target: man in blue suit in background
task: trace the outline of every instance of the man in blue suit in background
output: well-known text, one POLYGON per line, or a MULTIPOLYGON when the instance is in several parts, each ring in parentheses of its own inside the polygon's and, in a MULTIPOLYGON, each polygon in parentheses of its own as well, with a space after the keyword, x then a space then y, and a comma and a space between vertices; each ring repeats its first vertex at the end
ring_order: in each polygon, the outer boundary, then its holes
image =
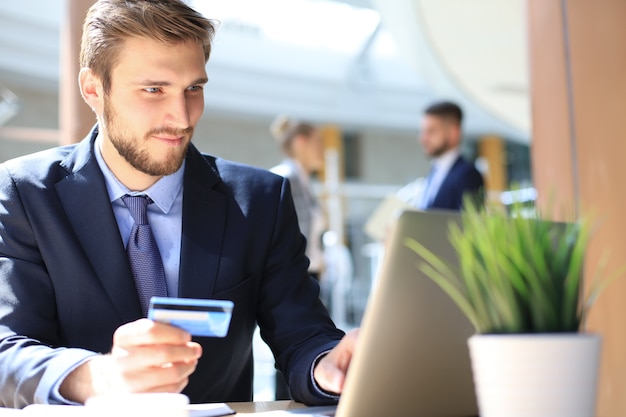
POLYGON ((431 169, 426 180, 422 196, 414 202, 418 208, 426 210, 435 209, 460 210, 463 205, 463 200, 467 194, 476 199, 481 199, 482 189, 484 184, 482 176, 471 162, 462 157, 459 149, 462 137, 462 131, 461 127, 463 115, 459 106, 449 101, 442 101, 430 105, 424 112, 419 139, 424 151, 431 159, 431 169))
POLYGON ((277 367, 286 375, 293 399, 310 404, 335 403, 341 391, 358 332, 344 333, 335 327, 319 298, 319 285, 306 273, 309 263, 287 180, 272 173, 201 153, 190 141, 204 108, 204 87, 208 80, 206 70, 215 24, 187 6, 182 0, 99 0, 91 7, 84 25, 79 83, 83 98, 97 116, 97 125, 81 143, 15 159, 0 166, 0 406, 19 408, 35 403, 72 404, 85 402, 91 396, 125 393, 183 392, 194 402, 252 401, 252 339, 257 325, 276 358, 277 367), (156 288, 167 297, 228 299, 235 303, 229 334, 223 338, 194 337, 180 328, 146 319, 146 295, 158 294, 156 288), (146 241, 150 256, 149 267, 135 268, 141 257, 133 256, 146 241), (141 228, 144 239, 130 237, 141 228))

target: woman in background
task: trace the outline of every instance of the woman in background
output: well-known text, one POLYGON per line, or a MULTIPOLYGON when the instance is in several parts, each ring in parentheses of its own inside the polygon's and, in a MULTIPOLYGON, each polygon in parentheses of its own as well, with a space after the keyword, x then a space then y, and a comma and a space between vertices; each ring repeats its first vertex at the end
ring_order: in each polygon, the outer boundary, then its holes
POLYGON ((323 260, 322 235, 326 227, 326 221, 324 213, 317 201, 311 188, 310 182, 312 175, 322 169, 324 164, 324 146, 318 129, 309 123, 292 120, 284 116, 278 116, 272 124, 270 130, 286 157, 280 164, 272 168, 271 171, 289 179, 300 229, 307 240, 306 254, 310 261, 309 272, 312 277, 319 280, 323 267, 323 260))
MULTIPOLYGON (((310 261, 309 274, 318 281, 323 268, 322 235, 326 227, 326 222, 324 214, 315 197, 311 188, 310 182, 312 175, 320 170, 324 164, 324 149, 322 140, 318 130, 312 124, 292 120, 284 116, 278 116, 270 126, 270 131, 286 157, 280 164, 272 168, 271 171, 288 179, 290 184, 295 207, 301 232, 307 238, 306 254, 310 261)), ((275 400, 287 400, 291 397, 283 375, 276 370, 275 379, 275 400)))

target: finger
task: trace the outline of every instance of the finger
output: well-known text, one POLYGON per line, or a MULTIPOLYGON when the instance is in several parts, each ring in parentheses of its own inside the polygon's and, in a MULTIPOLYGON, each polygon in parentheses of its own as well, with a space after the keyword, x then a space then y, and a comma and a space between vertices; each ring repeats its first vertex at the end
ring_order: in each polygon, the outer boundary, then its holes
POLYGON ((124 348, 114 347, 111 354, 115 359, 118 367, 124 372, 132 372, 146 368, 156 367, 160 367, 167 364, 182 362, 192 363, 198 359, 202 353, 202 349, 200 345, 194 342, 189 342, 184 345, 150 345, 132 346, 124 348))
POLYGON ((354 329, 346 334, 335 348, 333 348, 325 358, 326 362, 331 361, 333 366, 346 373, 354 353, 358 336, 359 329, 354 329))
POLYGON ((188 363, 182 363, 172 364, 150 371, 144 375, 148 377, 147 382, 151 387, 146 389, 159 390, 163 390, 170 386, 167 390, 181 390, 188 384, 188 378, 195 370, 198 361, 188 363))
POLYGON ((121 326, 114 332, 113 341, 114 346, 132 346, 156 344, 184 344, 191 341, 191 335, 187 332, 177 327, 147 319, 141 319, 121 326))
POLYGON ((314 370, 314 377, 319 386, 326 391, 338 394, 342 392, 348 370, 357 342, 359 330, 355 329, 347 333, 337 346, 330 351, 327 355, 320 360, 314 370))
POLYGON ((314 378, 322 390, 332 393, 339 394, 342 392, 345 380, 345 373, 338 368, 328 357, 323 357, 314 370, 314 378))
POLYGON ((338 368, 345 372, 347 372, 350 363, 354 353, 357 343, 359 332, 358 328, 350 331, 344 336, 339 344, 336 348, 331 351, 336 356, 335 360, 338 368))
POLYGON ((169 364, 166 366, 147 368, 132 371, 127 370, 121 374, 118 387, 127 392, 179 392, 188 384, 188 378, 195 370, 198 361, 182 362, 174 364, 169 364))
POLYGON ((153 387, 147 390, 143 391, 149 393, 179 393, 188 385, 189 379, 185 377, 185 379, 175 384, 163 385, 157 387, 153 387))

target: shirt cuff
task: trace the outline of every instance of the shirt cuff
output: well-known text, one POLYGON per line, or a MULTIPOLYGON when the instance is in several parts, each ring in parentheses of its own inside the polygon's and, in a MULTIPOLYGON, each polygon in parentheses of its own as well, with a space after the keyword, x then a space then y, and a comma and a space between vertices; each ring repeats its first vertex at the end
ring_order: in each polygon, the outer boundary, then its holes
POLYGON ((65 399, 60 393, 60 388, 63 382, 68 375, 76 369, 94 357, 99 355, 95 353, 91 353, 86 356, 83 356, 81 360, 80 360, 70 367, 63 373, 59 377, 52 387, 49 398, 49 404, 60 405, 82 405, 82 404, 65 399))
POLYGON ((314 377, 314 370, 319 361, 331 351, 327 350, 318 355, 313 362, 310 372, 310 379, 313 387, 316 393, 326 398, 335 400, 339 400, 340 396, 336 394, 328 392, 324 390, 319 386, 314 377))

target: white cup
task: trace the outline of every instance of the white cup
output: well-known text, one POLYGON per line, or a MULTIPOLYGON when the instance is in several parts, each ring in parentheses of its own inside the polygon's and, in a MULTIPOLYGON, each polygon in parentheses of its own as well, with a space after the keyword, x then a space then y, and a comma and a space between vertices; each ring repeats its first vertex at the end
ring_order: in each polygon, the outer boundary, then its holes
POLYGON ((153 417, 189 417, 188 408, 189 401, 188 397, 182 394, 166 393, 141 393, 137 394, 115 394, 92 397, 87 400, 85 404, 89 416, 98 417, 134 417, 143 415, 153 417))

